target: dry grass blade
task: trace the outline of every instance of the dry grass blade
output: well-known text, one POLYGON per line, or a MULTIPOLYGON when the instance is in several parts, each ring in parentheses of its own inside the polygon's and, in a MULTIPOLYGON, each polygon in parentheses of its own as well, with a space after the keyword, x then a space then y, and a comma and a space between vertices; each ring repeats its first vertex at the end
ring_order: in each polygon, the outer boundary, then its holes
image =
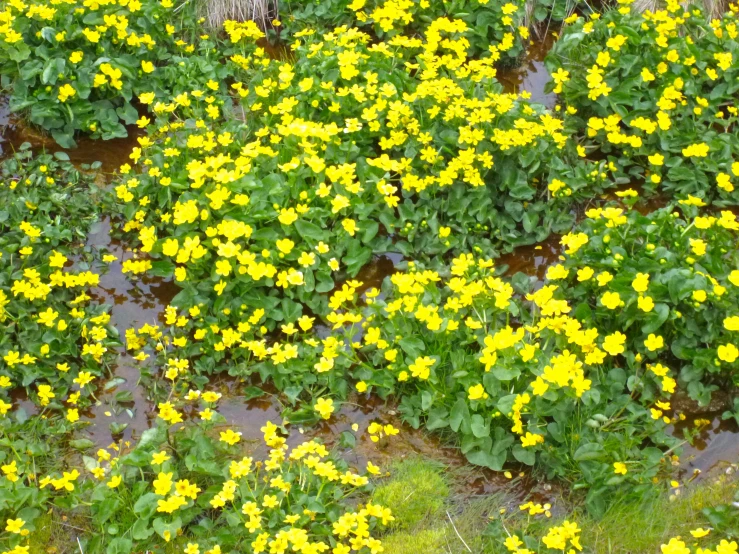
POLYGON ((203 7, 208 24, 211 28, 218 28, 227 20, 245 21, 250 20, 255 21, 262 29, 266 29, 271 25, 271 21, 277 17, 279 10, 279 5, 278 0, 204 0, 204 5, 203 7))
MULTIPOLYGON (((705 14, 711 19, 721 19, 728 9, 728 0, 687 0, 680 3, 686 10, 692 5, 697 4, 702 5, 705 14)), ((645 11, 655 12, 665 4, 660 0, 635 0, 632 6, 637 12, 647 12, 645 11)))

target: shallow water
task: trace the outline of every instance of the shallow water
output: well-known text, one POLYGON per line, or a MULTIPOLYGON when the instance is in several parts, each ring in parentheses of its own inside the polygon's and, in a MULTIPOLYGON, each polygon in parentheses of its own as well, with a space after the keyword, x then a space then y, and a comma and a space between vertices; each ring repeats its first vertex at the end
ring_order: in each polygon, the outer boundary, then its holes
POLYGON ((519 94, 525 91, 530 92, 532 101, 542 104, 551 109, 557 104, 556 94, 545 92, 545 87, 550 80, 550 75, 544 64, 544 59, 556 40, 554 34, 550 32, 541 41, 532 41, 528 48, 521 65, 516 68, 498 72, 497 78, 503 85, 506 92, 519 94))
POLYGON ((111 174, 117 170, 120 165, 129 161, 128 157, 133 147, 138 145, 137 138, 145 133, 136 127, 129 127, 129 137, 109 140, 95 140, 85 137, 77 139, 77 149, 65 149, 59 146, 50 136, 18 122, 13 114, 9 113, 7 99, 0 96, 0 128, 2 132, 0 136, 0 158, 10 154, 26 141, 32 145, 34 151, 46 151, 50 153, 65 152, 69 155, 71 161, 78 165, 100 162, 102 171, 107 174, 111 174))
MULTIPOLYGON (((692 445, 685 445, 681 459, 681 469, 688 475, 692 474, 697 470, 703 475, 716 471, 727 470, 732 464, 736 466, 739 462, 739 426, 734 419, 723 421, 721 412, 711 414, 703 414, 698 417, 710 419, 709 425, 705 426, 694 440, 692 445)), ((691 422, 697 417, 690 417, 687 421, 691 422)))
MULTIPOLYGON (((134 281, 127 278, 121 271, 123 260, 131 256, 119 242, 111 239, 109 235, 111 224, 110 219, 106 217, 94 225, 88 238, 87 245, 117 256, 119 260, 108 265, 108 271, 100 275, 100 284, 90 294, 96 301, 111 305, 111 324, 119 331, 122 341, 127 329, 140 327, 145 324, 161 324, 164 310, 178 291, 173 283, 158 278, 146 277, 134 281)), ((144 387, 139 384, 139 370, 134 359, 125 352, 125 345, 119 349, 114 377, 125 381, 97 397, 101 402, 86 413, 84 418, 92 424, 85 430, 96 444, 105 445, 115 438, 129 439, 137 437, 149 427, 154 417, 154 405, 149 401, 144 387), (129 390, 133 397, 133 402, 121 405, 126 408, 118 412, 112 401, 116 393, 129 390), (122 435, 112 436, 109 423, 127 424, 122 435)))

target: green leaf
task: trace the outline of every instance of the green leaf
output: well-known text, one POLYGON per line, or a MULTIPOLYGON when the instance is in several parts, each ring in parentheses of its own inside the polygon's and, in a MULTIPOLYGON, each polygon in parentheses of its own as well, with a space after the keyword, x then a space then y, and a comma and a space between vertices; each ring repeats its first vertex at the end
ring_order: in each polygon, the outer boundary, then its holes
POLYGON ((149 538, 155 531, 150 525, 150 520, 141 518, 134 523, 131 530, 132 536, 135 540, 145 540, 149 538))
POLYGON ((298 219, 293 224, 298 232, 303 237, 316 241, 320 241, 326 239, 327 232, 313 223, 298 219))
POLYGON ((573 458, 577 461, 588 461, 601 459, 606 453, 604 448, 601 444, 593 442, 584 444, 575 451, 573 458))
POLYGON ((8 55, 11 60, 19 63, 24 61, 28 59, 31 53, 30 49, 25 43, 21 42, 16 46, 8 48, 8 55))
POLYGON ((342 448, 354 448, 356 445, 356 436, 352 432, 348 431, 343 431, 339 437, 339 443, 342 448))
POLYGON ((154 492, 150 492, 141 496, 136 502, 133 509, 134 513, 138 515, 140 518, 145 519, 150 517, 155 513, 159 497, 154 492))
POLYGON ((412 358, 418 358, 425 349, 425 344, 421 338, 417 337, 406 337, 397 342, 402 350, 412 358))
POLYGON ((478 450, 474 450, 466 454, 466 458, 470 463, 481 466, 490 468, 494 471, 500 471, 502 470, 507 458, 507 450, 503 449, 502 451, 489 451, 480 449, 478 450))
POLYGON ((182 524, 180 517, 176 517, 168 524, 163 518, 158 518, 153 521, 153 527, 157 534, 166 540, 168 540, 177 536, 177 531, 181 528, 182 524), (169 532, 169 536, 165 535, 169 532))
POLYGON ((488 419, 487 423, 484 418, 479 414, 473 414, 471 420, 471 430, 474 436, 478 438, 486 437, 490 435, 490 422, 488 419))
POLYGON ((106 550, 106 554, 129 554, 133 549, 133 544, 131 540, 127 538, 123 537, 117 537, 108 542, 108 545, 106 550))
POLYGON ((175 268, 175 264, 168 260, 158 260, 153 262, 152 263, 152 267, 148 273, 154 276, 161 277, 168 277, 172 276, 175 268))
POLYGON ((514 368, 510 368, 500 367, 496 366, 491 369, 491 373, 498 379, 501 381, 509 381, 518 377, 521 373, 520 369, 514 368))
POLYGON ((362 238, 362 242, 366 244, 370 242, 377 234, 379 230, 379 224, 374 221, 364 221, 361 226, 364 230, 362 238))
POLYGON ((669 307, 663 303, 657 303, 652 311, 648 315, 645 323, 642 327, 642 333, 647 334, 653 333, 660 328, 667 319, 669 315, 669 307))
POLYGON ((121 502, 119 498, 113 497, 107 497, 102 501, 94 503, 93 508, 94 515, 93 520, 97 525, 101 525, 108 521, 117 512, 121 502))
POLYGON ((426 429, 431 430, 442 429, 449 426, 449 411, 445 408, 440 406, 432 408, 429 412, 426 423, 426 429))
POLYGON ((513 455, 516 460, 526 465, 531 466, 535 465, 536 458, 536 454, 534 450, 525 448, 522 445, 518 444, 513 447, 512 452, 513 455))
POLYGON ((264 396, 265 392, 264 390, 258 387, 254 386, 247 386, 242 391, 242 397, 244 401, 248 401, 254 399, 264 396))
POLYGON ((459 398, 452 408, 450 415, 450 426, 454 432, 458 432, 463 425, 468 428, 470 424, 470 415, 468 406, 466 400, 463 398, 459 398))
POLYGON ((76 147, 76 143, 73 138, 73 132, 71 131, 53 130, 51 133, 54 139, 61 147, 70 149, 76 147))

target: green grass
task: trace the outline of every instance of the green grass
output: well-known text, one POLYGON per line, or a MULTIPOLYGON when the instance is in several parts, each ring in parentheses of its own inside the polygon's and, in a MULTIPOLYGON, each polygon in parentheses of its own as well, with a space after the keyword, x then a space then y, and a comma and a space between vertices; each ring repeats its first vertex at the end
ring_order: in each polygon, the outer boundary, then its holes
POLYGON ((429 520, 438 516, 449 496, 449 487, 442 474, 444 467, 441 463, 418 457, 402 461, 394 466, 391 470, 392 478, 386 483, 378 487, 373 494, 373 502, 381 505, 390 508, 395 518, 392 527, 396 529, 408 529, 418 525, 425 520, 429 520))
MULTIPOLYGON (((549 527, 560 524, 565 519, 576 521, 582 530, 581 539, 584 554, 658 554, 661 546, 674 536, 681 536, 690 544, 690 529, 710 526, 701 512, 704 508, 731 503, 739 486, 739 480, 723 475, 684 488, 679 495, 655 492, 614 505, 600 521, 590 517, 581 508, 548 520, 542 517, 530 518, 510 509, 512 500, 505 491, 470 500, 466 495, 449 493, 455 486, 454 473, 442 473, 443 465, 420 457, 397 464, 392 472, 393 477, 374 492, 373 501, 390 507, 397 519, 392 530, 382 538, 386 554, 507 554, 502 538, 484 535, 492 517, 498 519, 500 507, 508 507, 510 511, 502 518, 506 530, 541 539, 549 527)), ((558 499, 556 505, 569 504, 566 499, 558 499)))
POLYGON ((448 545, 450 538, 446 536, 444 528, 435 528, 411 532, 403 531, 386 536, 381 540, 384 548, 384 554, 423 554, 449 553, 448 545))
POLYGON ((737 488, 737 480, 722 476, 684 491, 671 499, 665 494, 646 498, 641 501, 616 505, 599 521, 588 518, 576 518, 583 530, 582 543, 588 550, 598 554, 644 554, 658 552, 660 545, 668 541, 671 537, 680 536, 687 540, 691 538, 689 531, 702 525, 706 527, 706 518, 700 513, 704 508, 731 503, 737 488))
POLYGON ((71 554, 80 552, 77 537, 89 536, 91 530, 86 528, 88 521, 83 515, 75 514, 70 517, 66 517, 53 510, 44 514, 35 521, 36 530, 30 534, 29 547, 29 554, 71 554))

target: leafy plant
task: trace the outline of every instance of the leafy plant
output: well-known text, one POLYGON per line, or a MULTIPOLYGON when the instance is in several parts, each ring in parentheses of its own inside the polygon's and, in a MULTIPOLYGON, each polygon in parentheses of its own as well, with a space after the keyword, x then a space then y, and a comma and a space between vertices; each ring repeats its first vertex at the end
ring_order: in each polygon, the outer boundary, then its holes
POLYGON ((549 88, 560 95, 574 115, 569 123, 577 124, 584 149, 592 155, 606 154, 621 168, 644 181, 648 190, 658 189, 685 198, 692 195, 721 206, 736 204, 739 198, 735 185, 739 176, 739 152, 736 139, 737 111, 736 103, 739 50, 736 6, 732 5, 724 18, 710 20, 696 4, 685 10, 678 2, 668 1, 666 9, 641 13, 623 2, 621 8, 594 15, 588 20, 573 14, 545 62, 553 77, 549 88))
POLYGON ((26 394, 48 414, 61 410, 72 424, 79 418, 79 409, 89 405, 95 379, 102 376, 118 342, 116 331, 109 324, 108 307, 93 301, 88 293, 98 282, 99 276, 92 271, 92 256, 82 248, 91 223, 97 218, 95 200, 100 192, 94 184, 94 173, 82 172, 74 168, 65 154, 32 156, 28 144, 18 152, 1 163, 0 207, 0 343, 0 411, 4 416, 13 404, 8 401, 10 392, 26 394))
POLYGON ((20 113, 33 124, 51 132, 55 140, 64 147, 73 147, 76 132, 88 133, 94 138, 108 139, 127 136, 126 125, 133 125, 139 118, 135 96, 153 90, 176 94, 179 85, 189 72, 181 70, 181 65, 197 65, 199 70, 216 76, 218 71, 208 56, 214 46, 211 41, 200 45, 205 54, 194 63, 187 57, 196 47, 187 42, 189 32, 183 32, 183 26, 194 13, 184 2, 185 9, 175 10, 172 0, 133 2, 61 2, 51 5, 10 2, 5 6, 3 24, 0 30, 0 67, 4 84, 10 91, 10 111, 20 113))

